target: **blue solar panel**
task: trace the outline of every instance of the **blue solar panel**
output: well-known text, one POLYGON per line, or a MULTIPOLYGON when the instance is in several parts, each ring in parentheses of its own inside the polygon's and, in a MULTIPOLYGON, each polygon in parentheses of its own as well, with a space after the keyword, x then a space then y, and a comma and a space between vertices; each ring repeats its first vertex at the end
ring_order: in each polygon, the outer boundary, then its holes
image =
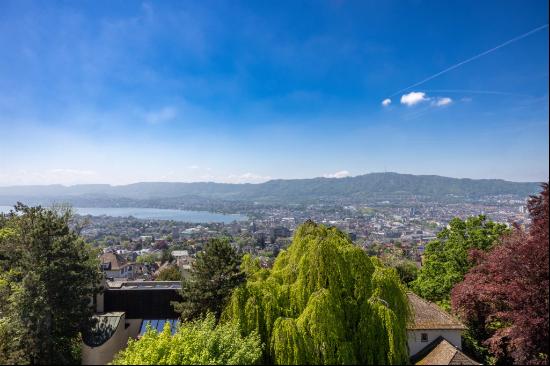
POLYGON ((162 332, 166 323, 169 323, 170 325, 172 336, 176 331, 180 321, 177 319, 143 319, 142 323, 140 328, 139 337, 146 333, 147 325, 150 325, 151 330, 155 330, 160 333, 162 332))
POLYGON ((151 324, 151 329, 157 330, 158 332, 157 325, 159 320, 155 319, 154 320, 150 320, 151 324))
POLYGON ((162 332, 164 328, 164 325, 166 321, 164 320, 159 320, 157 326, 157 330, 158 332, 162 332))
POLYGON ((143 321, 142 322, 139 334, 140 336, 144 334, 146 331, 146 327, 148 323, 149 322, 145 320, 143 321))

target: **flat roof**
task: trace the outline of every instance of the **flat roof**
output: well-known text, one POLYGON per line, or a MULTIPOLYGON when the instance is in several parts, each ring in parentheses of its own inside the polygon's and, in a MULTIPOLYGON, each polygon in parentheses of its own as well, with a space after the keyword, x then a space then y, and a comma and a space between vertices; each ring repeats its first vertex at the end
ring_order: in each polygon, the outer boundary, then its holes
POLYGON ((181 281, 107 281, 107 286, 109 290, 140 290, 145 289, 151 290, 159 289, 157 290, 168 289, 172 289, 177 290, 181 289, 181 281))

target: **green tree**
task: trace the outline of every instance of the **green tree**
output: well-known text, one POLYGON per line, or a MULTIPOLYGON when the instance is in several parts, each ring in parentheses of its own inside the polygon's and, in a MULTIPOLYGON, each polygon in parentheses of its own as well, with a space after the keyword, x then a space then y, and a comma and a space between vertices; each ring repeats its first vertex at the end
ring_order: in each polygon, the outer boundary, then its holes
POLYGON ((469 257, 469 252, 474 249, 484 251, 491 249, 501 236, 509 231, 506 225, 488 221, 484 215, 480 215, 462 220, 458 218, 451 220, 448 227, 444 229, 437 235, 437 239, 427 244, 424 254, 423 264, 416 280, 411 283, 412 289, 419 295, 431 301, 436 301, 448 308, 451 290, 455 285, 463 280, 465 275, 474 263, 469 257))
POLYGON ((161 264, 163 264, 167 262, 170 263, 174 260, 174 258, 171 253, 168 249, 163 249, 161 253, 160 260, 161 264))
POLYGON ((16 363, 63 364, 79 362, 80 332, 90 328, 93 312, 91 300, 97 291, 100 277, 96 252, 68 227, 72 216, 70 209, 48 209, 17 204, 13 212, 0 218, 0 363, 16 363))
POLYGON ((246 256, 243 261, 243 269, 249 278, 245 284, 234 291, 229 304, 222 316, 222 322, 232 322, 239 325, 243 336, 257 331, 265 345, 263 362, 267 363, 286 364, 391 364, 408 362, 406 325, 411 316, 405 289, 394 269, 383 266, 378 259, 369 257, 363 250, 353 245, 346 234, 335 228, 330 228, 308 221, 297 229, 292 243, 286 251, 281 251, 271 270, 261 269, 258 262, 246 256))
POLYGON ((156 262, 160 259, 158 254, 154 253, 145 253, 140 255, 136 258, 136 262, 142 264, 146 263, 151 264, 156 262))
POLYGON ((262 351, 260 337, 255 333, 242 337, 237 326, 231 323, 216 325, 215 315, 209 313, 205 318, 190 322, 184 322, 173 336, 168 323, 161 333, 149 329, 139 340, 129 340, 128 347, 119 353, 111 364, 120 365, 151 364, 166 365, 245 365, 256 364, 261 357, 262 351))
POLYGON ((178 267, 174 265, 170 265, 161 271, 155 280, 158 281, 181 281, 183 277, 181 272, 178 267))
POLYGON ((416 279, 418 275, 419 269, 415 262, 408 260, 404 259, 395 264, 395 268, 402 282, 408 286, 410 283, 416 279))
POLYGON ((183 279, 181 294, 183 301, 179 303, 173 303, 176 311, 179 312, 184 320, 190 320, 198 316, 203 315, 208 311, 213 313, 218 319, 222 311, 223 307, 234 288, 243 282, 245 278, 244 274, 240 269, 241 260, 235 250, 232 248, 227 239, 216 238, 209 241, 202 252, 198 253, 195 261, 192 266, 189 277, 183 279))

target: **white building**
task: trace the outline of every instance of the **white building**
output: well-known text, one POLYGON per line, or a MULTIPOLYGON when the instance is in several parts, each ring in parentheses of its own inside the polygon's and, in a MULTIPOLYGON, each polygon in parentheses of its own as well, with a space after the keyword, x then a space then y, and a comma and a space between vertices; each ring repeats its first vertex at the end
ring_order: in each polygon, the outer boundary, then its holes
POLYGON ((408 293, 409 302, 413 313, 413 320, 407 329, 409 354, 411 358, 411 364, 417 364, 428 365, 433 364, 444 365, 449 364, 478 365, 480 364, 471 359, 462 352, 461 336, 466 327, 458 320, 440 308, 435 304, 423 299, 412 293, 408 293))

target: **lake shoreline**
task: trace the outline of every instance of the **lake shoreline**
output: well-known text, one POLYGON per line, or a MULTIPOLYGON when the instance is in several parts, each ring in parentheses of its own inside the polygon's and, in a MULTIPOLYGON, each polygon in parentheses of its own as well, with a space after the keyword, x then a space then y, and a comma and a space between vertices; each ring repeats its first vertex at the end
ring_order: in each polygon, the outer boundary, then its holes
MULTIPOLYGON (((73 207, 74 213, 80 216, 85 216, 89 215, 94 216, 125 217, 132 217, 137 219, 154 220, 167 220, 191 223, 223 223, 227 224, 236 221, 247 221, 248 217, 241 214, 229 214, 205 211, 169 209, 134 207, 73 207)), ((14 206, 0 205, 0 213, 8 213, 14 206)))

